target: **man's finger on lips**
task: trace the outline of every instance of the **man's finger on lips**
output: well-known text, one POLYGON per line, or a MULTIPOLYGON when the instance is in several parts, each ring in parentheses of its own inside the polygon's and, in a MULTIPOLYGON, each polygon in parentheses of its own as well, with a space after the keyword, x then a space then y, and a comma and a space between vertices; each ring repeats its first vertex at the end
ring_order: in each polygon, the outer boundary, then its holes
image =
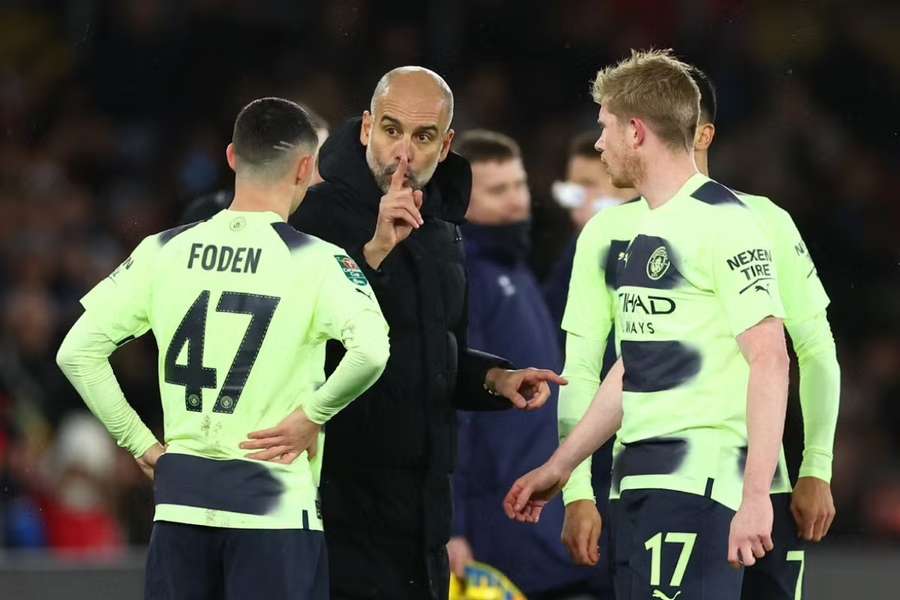
POLYGON ((405 176, 407 171, 408 163, 407 158, 402 158, 399 163, 391 178, 391 189, 398 189, 402 187, 405 181, 405 176))
POLYGON ((419 226, 417 221, 413 215, 407 210, 401 207, 397 207, 388 210, 385 214, 388 219, 391 223, 398 221, 402 221, 407 225, 413 228, 418 228, 419 226))

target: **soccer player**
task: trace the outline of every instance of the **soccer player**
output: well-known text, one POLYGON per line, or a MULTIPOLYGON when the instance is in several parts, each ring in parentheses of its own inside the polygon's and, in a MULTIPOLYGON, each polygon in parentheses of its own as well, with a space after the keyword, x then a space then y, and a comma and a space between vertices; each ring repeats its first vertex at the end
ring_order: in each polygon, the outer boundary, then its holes
MULTIPOLYGON (((836 513, 830 490, 832 450, 839 405, 840 375, 835 346, 825 311, 829 301, 802 238, 789 214, 764 197, 738 193, 739 197, 755 212, 772 242, 782 301, 786 312, 785 324, 798 357, 805 445, 799 478, 792 494, 783 453, 772 486, 775 550, 745 572, 742 599, 749 600, 759 599, 790 600, 803 591, 804 541, 820 541, 827 532, 836 513)), ((599 484, 591 479, 590 458, 573 472, 563 491, 567 518, 562 537, 579 564, 593 564, 591 549, 596 548, 601 522, 593 498, 599 484)), ((622 206, 595 220, 591 230, 604 240, 593 248, 599 251, 593 263, 601 265, 630 239, 631 233, 648 208, 644 201, 622 206)), ((695 137, 694 155, 699 171, 708 177, 708 149, 714 139, 717 105, 714 85, 703 72, 694 67, 691 73, 701 92, 699 126, 695 137)), ((568 435, 590 405, 596 385, 579 390, 571 384, 561 392, 559 427, 562 440, 568 435)), ((604 351, 599 346, 584 375, 595 383, 603 375, 595 365, 604 351)), ((601 268, 607 294, 615 294, 614 273, 601 268)), ((596 267, 589 262, 581 262, 590 269, 581 276, 589 278, 596 267)), ((611 319, 600 325, 603 332, 612 328, 611 319)))
POLYGON ((788 363, 772 249, 752 213, 729 189, 697 172, 692 151, 699 110, 699 93, 686 65, 661 51, 634 52, 630 58, 599 72, 593 88, 602 132, 597 144, 615 185, 637 188, 649 207, 635 225, 629 242, 608 255, 618 288, 611 305, 602 270, 587 264, 598 257, 601 240, 590 223, 580 239, 564 326, 567 331, 567 369, 579 375, 578 387, 593 389, 575 362, 600 363, 595 348, 605 342, 604 324, 614 317, 620 357, 601 386, 587 414, 547 463, 516 481, 504 503, 508 516, 523 521, 536 521, 548 499, 559 491, 576 465, 617 432, 624 449, 616 456, 614 483, 619 488, 613 566, 618 600, 685 597, 695 599, 735 600, 740 597, 742 572, 727 565, 752 564, 771 550, 772 510, 769 492, 777 465, 786 404, 788 363))
POLYGON ((85 311, 64 340, 56 360, 91 409, 120 444, 134 455, 145 472, 155 479, 155 521, 146 570, 145 598, 328 598, 326 551, 310 462, 321 426, 376 380, 388 359, 387 325, 364 275, 342 249, 294 230, 285 220, 303 199, 313 172, 316 135, 303 109, 291 101, 265 97, 248 104, 237 117, 226 159, 236 174, 233 204, 207 221, 186 225, 144 238, 129 258, 82 299, 85 311), (166 441, 160 444, 123 397, 107 358, 117 347, 151 330, 160 348, 158 364, 166 441), (269 428, 288 416, 296 423, 303 439, 290 441, 301 453, 281 446, 270 462, 247 459, 239 445, 251 430, 269 428), (327 382, 324 376, 325 342, 338 339, 348 351, 327 382))

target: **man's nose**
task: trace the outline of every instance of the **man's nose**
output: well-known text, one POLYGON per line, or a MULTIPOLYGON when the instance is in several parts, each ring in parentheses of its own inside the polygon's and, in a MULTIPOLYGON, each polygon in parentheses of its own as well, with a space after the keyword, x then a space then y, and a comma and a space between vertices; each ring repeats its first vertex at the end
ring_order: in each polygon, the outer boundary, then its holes
POLYGON ((406 159, 408 163, 412 161, 412 147, 411 140, 404 136, 396 145, 394 151, 395 155, 394 157, 397 162, 406 159))

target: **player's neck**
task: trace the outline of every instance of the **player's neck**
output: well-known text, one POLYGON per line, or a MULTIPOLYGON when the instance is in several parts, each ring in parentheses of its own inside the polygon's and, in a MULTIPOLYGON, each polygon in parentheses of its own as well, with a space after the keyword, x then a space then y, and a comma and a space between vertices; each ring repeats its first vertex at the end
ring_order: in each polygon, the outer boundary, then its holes
POLYGON ((251 212, 272 212, 277 214, 287 221, 289 213, 290 198, 282 198, 286 193, 274 188, 267 188, 255 186, 243 185, 237 183, 234 198, 229 208, 229 210, 251 212))
POLYGON ((692 153, 678 153, 648 161, 647 162, 643 180, 639 182, 638 190, 647 201, 651 209, 658 208, 670 200, 692 176, 698 172, 692 153))

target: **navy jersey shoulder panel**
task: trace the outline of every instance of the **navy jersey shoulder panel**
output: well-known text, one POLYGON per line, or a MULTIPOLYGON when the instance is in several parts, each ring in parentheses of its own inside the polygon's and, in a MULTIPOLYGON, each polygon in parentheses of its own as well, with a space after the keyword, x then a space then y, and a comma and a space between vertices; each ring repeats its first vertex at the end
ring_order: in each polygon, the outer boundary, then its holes
POLYGON ((685 280, 679 269, 679 257, 667 240, 659 237, 640 234, 630 243, 624 255, 624 260, 620 260, 617 267, 615 284, 617 288, 623 286, 634 286, 655 289, 671 289, 681 286, 685 280))
POLYGON ((696 199, 707 204, 714 205, 730 204, 745 205, 732 190, 717 182, 712 180, 705 183, 696 190, 691 196, 696 199))
POLYGON ((158 241, 162 247, 178 235, 186 231, 203 222, 205 220, 200 220, 194 222, 172 228, 164 231, 158 234, 158 241))
POLYGON ((293 226, 286 222, 274 222, 272 227, 291 252, 300 248, 311 242, 310 237, 294 228, 293 226))

